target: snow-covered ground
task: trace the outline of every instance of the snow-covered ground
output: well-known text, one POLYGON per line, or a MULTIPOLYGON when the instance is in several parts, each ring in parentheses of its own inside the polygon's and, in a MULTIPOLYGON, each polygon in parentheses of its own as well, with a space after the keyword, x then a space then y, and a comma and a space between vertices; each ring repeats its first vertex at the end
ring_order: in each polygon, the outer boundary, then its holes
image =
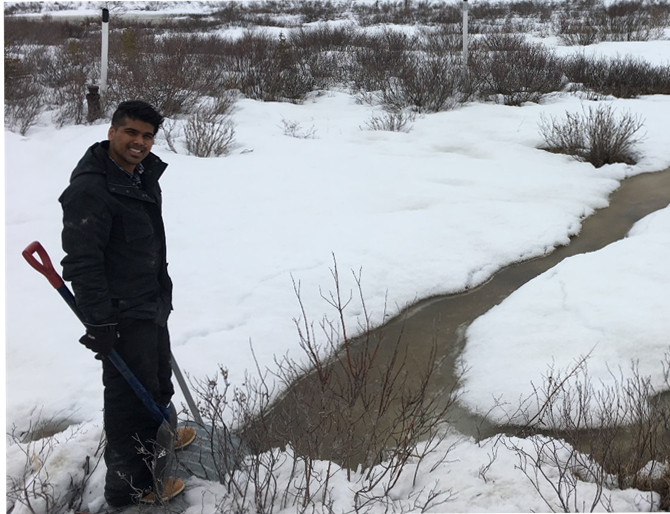
MULTIPOLYGON (((637 165, 610 165, 601 169, 537 149, 541 142, 537 123, 542 116, 560 116, 592 104, 566 94, 548 96, 542 103, 516 107, 476 104, 415 119, 408 133, 370 131, 365 123, 380 112, 343 92, 324 92, 299 105, 240 100, 234 114, 237 145, 227 157, 204 159, 172 153, 160 138, 153 151, 170 164, 162 181, 171 275, 175 284, 175 309, 170 321, 174 353, 182 369, 195 379, 213 375, 220 363, 228 369, 232 385, 240 385, 253 366, 251 346, 261 366, 272 367, 276 355, 302 360, 293 319, 301 314, 291 281, 300 281, 302 301, 313 320, 332 315, 319 293, 332 287, 330 272, 335 255, 345 290, 356 286, 346 270, 360 270, 367 307, 373 322, 381 322, 386 299, 393 312, 421 297, 460 290, 481 283, 506 264, 545 253, 579 231, 582 219, 608 203, 608 195, 627 177, 670 167, 668 127, 670 97, 664 96, 605 101, 621 113, 630 112, 643 118, 646 137, 638 147, 642 157, 637 165), (286 134, 289 123, 314 136, 300 139, 286 134)), ((668 286, 670 282, 670 208, 666 208, 640 221, 627 238, 594 253, 570 258, 526 285, 469 327, 463 359, 469 369, 464 382, 463 402, 475 410, 487 411, 494 401, 511 404, 528 395, 549 367, 565 370, 590 351, 589 372, 594 384, 607 384, 613 369, 628 373, 633 359, 655 388, 664 388, 662 358, 669 349, 668 286)), ((53 481, 65 483, 96 448, 102 428, 102 388, 99 362, 77 342, 82 328, 47 282, 24 262, 20 251, 34 239, 42 242, 59 270, 61 213, 57 198, 68 182, 70 172, 90 143, 106 138, 107 122, 57 129, 46 118, 23 137, 5 130, 6 424, 21 431, 41 420, 68 418, 74 426, 61 435, 49 468, 53 481)), ((549 508, 521 472, 514 452, 453 434, 443 444, 458 444, 433 471, 428 461, 415 486, 404 476, 394 501, 407 507, 410 491, 433 487, 454 493, 438 511, 537 511, 549 508), (485 474, 482 470, 494 452, 498 456, 485 474)), ((599 53, 653 55, 656 62, 670 59, 667 41, 602 45, 599 53)), ((188 485, 189 513, 212 512, 220 487, 194 479, 188 485)), ((609 491, 614 511, 648 510, 652 495, 633 490, 609 491)), ((353 504, 342 472, 335 483, 335 511, 349 511, 353 504)), ((19 445, 8 444, 6 465, 9 476, 17 474, 26 462, 19 445)), ((89 484, 90 508, 99 506, 103 476, 102 463, 89 484)), ((595 493, 595 484, 579 483, 579 493, 586 503, 595 493)), ((353 327, 361 312, 354 305, 346 319, 353 327)))

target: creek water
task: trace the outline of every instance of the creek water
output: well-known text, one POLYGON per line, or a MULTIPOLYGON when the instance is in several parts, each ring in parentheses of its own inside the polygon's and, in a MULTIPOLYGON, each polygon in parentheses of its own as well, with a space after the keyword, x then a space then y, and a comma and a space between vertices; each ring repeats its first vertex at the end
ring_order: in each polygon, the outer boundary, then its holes
MULTIPOLYGON (((407 343, 415 350, 429 347, 431 339, 437 337, 443 346, 438 376, 434 383, 448 392, 457 385, 458 371, 455 365, 465 343, 464 334, 468 325, 526 283, 570 256, 595 251, 625 237, 633 225, 645 216, 670 204, 670 168, 663 171, 637 175, 623 181, 621 185, 610 197, 610 206, 598 210, 584 221, 578 235, 572 237, 568 245, 559 247, 549 254, 510 265, 500 270, 486 282, 468 291, 425 299, 413 305, 383 328, 386 333, 404 324, 403 333, 407 343)), ((450 406, 449 422, 462 433, 479 438, 487 437, 501 432, 501 428, 457 405, 450 406)))
MULTIPOLYGON (((426 363, 434 363, 428 394, 440 401, 449 402, 450 394, 458 385, 459 370, 455 367, 465 343, 464 333, 470 323, 496 305, 524 284, 572 255, 595 251, 626 236, 633 224, 648 214, 665 207, 670 203, 670 168, 664 171, 640 174, 624 180, 616 191, 611 194, 609 206, 599 210, 584 220, 579 234, 571 238, 569 244, 557 248, 549 254, 510 265, 498 271, 487 282, 464 292, 427 298, 415 303, 381 326, 350 341, 349 350, 354 359, 370 353, 370 344, 374 340, 374 379, 364 386, 368 391, 376 386, 383 387, 385 370, 402 354, 405 368, 402 387, 409 389, 420 387, 421 376, 425 376, 426 363)), ((323 419, 326 401, 311 402, 308 398, 324 393, 318 371, 310 370, 289 386, 293 391, 284 395, 267 410, 260 428, 267 445, 282 445, 290 441, 296 449, 341 463, 342 444, 338 449, 327 445, 341 443, 342 431, 346 431, 350 441, 369 437, 369 431, 374 429, 362 422, 357 426, 318 423, 318 427, 305 422, 304 418, 323 419), (301 450, 300 441, 307 440, 310 431, 320 431, 318 448, 306 444, 301 450)), ((498 426, 458 405, 450 403, 446 411, 446 421, 463 434, 479 439, 505 432, 514 432, 507 427, 498 426)), ((331 366, 334 374, 344 378, 335 379, 343 382, 342 391, 350 387, 344 358, 336 359, 331 366)), ((390 417, 389 424, 397 422, 390 417)), ((357 464, 353 459, 347 464, 357 464)))

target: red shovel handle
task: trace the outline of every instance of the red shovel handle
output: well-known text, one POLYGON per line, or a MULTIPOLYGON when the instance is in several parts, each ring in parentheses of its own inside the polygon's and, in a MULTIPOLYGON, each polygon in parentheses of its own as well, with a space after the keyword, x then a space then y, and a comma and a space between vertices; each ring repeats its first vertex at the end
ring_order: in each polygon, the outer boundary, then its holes
POLYGON ((34 241, 27 246, 23 251, 22 254, 26 261, 36 270, 46 277, 50 284, 57 289, 64 285, 64 282, 54 268, 50 259, 46 251, 38 241, 34 241), (37 254, 41 260, 36 259, 35 254, 37 254))

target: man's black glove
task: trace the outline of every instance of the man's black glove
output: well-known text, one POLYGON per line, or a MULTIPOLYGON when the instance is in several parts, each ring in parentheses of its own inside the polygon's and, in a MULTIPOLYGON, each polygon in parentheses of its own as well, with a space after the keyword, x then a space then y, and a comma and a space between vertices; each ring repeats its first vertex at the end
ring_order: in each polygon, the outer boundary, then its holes
POLYGON ((86 324, 86 334, 79 339, 79 342, 97 354, 96 358, 100 359, 109 355, 119 337, 118 328, 118 324, 114 322, 109 323, 97 324, 86 324))

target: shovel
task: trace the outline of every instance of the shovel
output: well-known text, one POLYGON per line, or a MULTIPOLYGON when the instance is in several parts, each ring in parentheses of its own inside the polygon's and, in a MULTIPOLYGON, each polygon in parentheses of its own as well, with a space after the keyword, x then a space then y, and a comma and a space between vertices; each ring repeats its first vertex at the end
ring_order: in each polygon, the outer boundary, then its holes
MULTIPOLYGON (((160 496, 163 497, 163 486, 169 457, 173 452, 177 417, 174 407, 169 408, 158 405, 120 356, 113 348, 107 357, 126 380, 135 393, 152 415, 159 426, 155 440, 154 463, 153 473, 156 489, 160 496)), ((76 304, 75 297, 54 268, 46 251, 39 242, 35 241, 25 248, 22 255, 31 266, 47 278, 49 282, 59 293, 79 319, 84 324, 84 319, 76 304), (42 262, 35 258, 34 254, 38 255, 42 262)))

